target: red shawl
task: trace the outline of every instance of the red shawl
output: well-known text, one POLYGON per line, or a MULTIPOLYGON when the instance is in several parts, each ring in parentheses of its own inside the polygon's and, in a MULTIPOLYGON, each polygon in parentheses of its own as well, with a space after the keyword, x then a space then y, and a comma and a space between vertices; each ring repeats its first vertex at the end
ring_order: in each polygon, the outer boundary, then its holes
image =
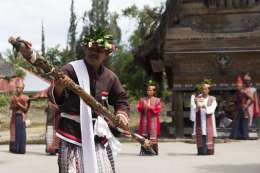
POLYGON ((145 107, 144 102, 144 101, 148 101, 148 98, 142 98, 138 101, 137 106, 137 108, 140 114, 140 120, 139 127, 137 131, 138 134, 142 135, 143 133, 143 128, 144 118, 147 118, 147 130, 149 135, 151 131, 151 114, 156 117, 157 136, 161 135, 160 134, 160 127, 159 114, 161 110, 161 103, 159 98, 154 97, 154 98, 151 99, 151 102, 150 107, 145 107))

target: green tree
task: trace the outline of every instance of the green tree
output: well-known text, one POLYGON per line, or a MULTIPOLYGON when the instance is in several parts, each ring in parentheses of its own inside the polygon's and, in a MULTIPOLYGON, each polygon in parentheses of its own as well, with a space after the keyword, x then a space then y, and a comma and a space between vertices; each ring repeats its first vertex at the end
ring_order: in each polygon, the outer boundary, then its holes
POLYGON ((83 16, 82 19, 83 24, 82 31, 80 35, 78 41, 77 39, 76 50, 76 55, 77 59, 82 59, 80 58, 84 57, 84 53, 81 43, 81 41, 84 35, 86 35, 89 31, 90 27, 90 23, 89 19, 88 12, 86 11, 83 16))
POLYGON ((71 58, 71 52, 67 49, 65 49, 61 51, 60 54, 60 65, 63 65, 68 63, 72 61, 71 58))
POLYGON ((133 5, 123 10, 123 15, 125 16, 136 20, 138 24, 136 28, 133 32, 129 39, 130 50, 132 50, 128 52, 128 57, 121 57, 123 62, 124 60, 123 65, 116 67, 123 71, 119 72, 125 75, 126 75, 124 78, 127 78, 127 75, 129 76, 127 81, 127 86, 130 91, 129 93, 135 96, 139 96, 143 94, 145 86, 147 85, 145 83, 149 81, 151 77, 147 75, 143 68, 135 63, 134 56, 133 54, 141 44, 143 44, 145 39, 151 36, 151 34, 155 31, 158 26, 159 21, 162 11, 163 7, 158 7, 152 8, 148 6, 144 6, 144 8, 142 9, 138 9, 137 6, 133 5), (144 85, 139 85, 142 84, 144 85))
POLYGON ((41 52, 42 56, 45 56, 45 35, 43 22, 42 21, 42 26, 41 39, 41 52))
POLYGON ((127 17, 132 18, 136 20, 138 24, 138 26, 134 31, 132 35, 129 40, 131 48, 134 49, 135 49, 140 45, 142 44, 145 39, 146 38, 150 36, 155 30, 157 28, 162 11, 163 8, 162 7, 158 7, 152 8, 148 6, 144 6, 144 8, 142 9, 138 9, 137 6, 133 5, 123 10, 123 15, 127 17))
POLYGON ((120 46, 117 51, 111 58, 109 66, 119 77, 126 90, 127 90, 130 96, 139 96, 143 94, 144 85, 139 85, 144 83, 144 81, 147 81, 147 76, 144 70, 135 64, 134 63, 134 58, 132 52, 128 50, 123 46, 120 46))
POLYGON ((56 66, 59 66, 63 65, 61 61, 62 61, 63 57, 62 56, 62 51, 59 50, 59 45, 54 46, 56 47, 49 48, 47 49, 45 57, 50 63, 56 66))
POLYGON ((114 12, 115 13, 110 14, 109 23, 109 27, 110 31, 113 36, 114 40, 116 44, 119 44, 121 40, 121 30, 119 26, 118 25, 118 21, 117 23, 119 16, 118 14, 114 12))
POLYGON ((74 10, 74 0, 71 0, 70 15, 70 24, 68 32, 67 41, 68 48, 70 52, 70 54, 71 60, 75 60, 76 58, 76 36, 77 20, 76 22, 77 18, 74 10))
MULTIPOLYGON (((28 70, 33 70, 33 66, 26 61, 18 52, 18 54, 13 50, 7 49, 5 53, 7 60, 7 62, 13 65, 16 69, 16 72, 18 69, 18 72, 20 67, 24 68, 28 70)), ((22 72, 21 73, 22 75, 22 72)))
POLYGON ((89 17, 91 24, 94 28, 101 27, 107 27, 108 25, 108 17, 109 15, 108 10, 109 0, 92 0, 92 8, 89 13, 89 17))

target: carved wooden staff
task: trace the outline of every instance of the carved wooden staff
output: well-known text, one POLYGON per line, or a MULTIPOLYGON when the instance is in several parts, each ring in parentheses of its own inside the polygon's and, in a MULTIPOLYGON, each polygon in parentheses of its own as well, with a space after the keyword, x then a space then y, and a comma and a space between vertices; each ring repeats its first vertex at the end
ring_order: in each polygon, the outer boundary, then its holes
POLYGON ((27 41, 20 39, 21 38, 10 37, 8 41, 13 45, 17 52, 20 52, 23 57, 24 58, 31 64, 39 70, 39 73, 43 73, 48 75, 53 78, 57 81, 59 80, 64 82, 65 87, 69 89, 82 98, 84 102, 90 106, 94 111, 98 112, 104 116, 112 122, 115 127, 121 132, 130 136, 136 140, 143 146, 154 154, 155 154, 155 152, 151 146, 151 141, 135 133, 131 133, 129 127, 124 125, 120 120, 118 116, 115 115, 105 107, 101 104, 93 97, 87 93, 69 77, 63 73, 60 69, 56 68, 51 64, 44 58, 35 51, 32 48, 32 44, 27 41))

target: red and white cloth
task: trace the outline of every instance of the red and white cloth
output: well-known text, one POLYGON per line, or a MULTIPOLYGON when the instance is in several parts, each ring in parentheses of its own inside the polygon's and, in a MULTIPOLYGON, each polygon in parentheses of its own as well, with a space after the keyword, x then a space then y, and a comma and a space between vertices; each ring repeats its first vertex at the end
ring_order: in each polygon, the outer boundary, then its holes
POLYGON ((251 127, 253 122, 253 118, 257 117, 258 115, 259 117, 259 106, 257 92, 256 88, 251 87, 247 87, 246 89, 245 87, 245 92, 251 99, 252 97, 253 104, 252 104, 248 107, 249 119, 249 126, 251 127))
POLYGON ((159 98, 153 97, 151 98, 142 98, 138 101, 137 106, 137 108, 140 114, 140 120, 139 127, 137 131, 137 133, 143 136, 150 137, 150 138, 153 143, 157 143, 157 139, 160 134, 160 125, 159 114, 161 110, 161 103, 159 98), (148 108, 145 104, 145 101, 148 105, 148 108))

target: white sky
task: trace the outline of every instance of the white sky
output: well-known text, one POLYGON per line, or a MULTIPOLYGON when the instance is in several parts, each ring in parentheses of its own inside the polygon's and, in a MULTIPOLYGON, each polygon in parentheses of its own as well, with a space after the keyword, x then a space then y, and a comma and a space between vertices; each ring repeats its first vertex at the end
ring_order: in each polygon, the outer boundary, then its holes
MULTIPOLYGON (((66 43, 67 34, 69 23, 70 12, 70 8, 71 0, 0 0, 0 52, 4 53, 6 49, 11 48, 7 41, 10 36, 20 36, 23 38, 32 42, 35 49, 38 50, 40 49, 41 41, 41 22, 44 21, 45 33, 45 43, 47 47, 51 47, 58 44, 64 47, 66 43)), ((145 4, 154 7, 159 5, 166 0, 110 0, 109 11, 115 11, 121 14, 121 10, 131 5, 135 4, 141 9, 145 4)), ((131 32, 136 25, 135 21, 130 21, 125 18, 120 18, 119 25, 121 27, 122 31, 123 40, 126 41, 131 32)), ((75 6, 75 10, 78 17, 83 16, 84 11, 91 9, 91 0, 74 0, 75 6)), ((78 28, 79 32, 81 29, 81 25, 78 28)))

